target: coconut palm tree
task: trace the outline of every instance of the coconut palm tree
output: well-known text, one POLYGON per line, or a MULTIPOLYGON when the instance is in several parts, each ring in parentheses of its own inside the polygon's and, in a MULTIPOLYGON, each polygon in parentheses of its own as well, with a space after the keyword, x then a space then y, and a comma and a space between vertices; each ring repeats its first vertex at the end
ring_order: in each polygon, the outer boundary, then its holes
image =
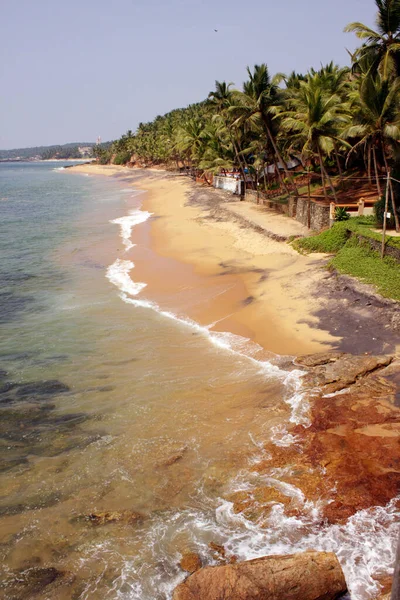
POLYGON ((344 31, 349 32, 355 32, 358 38, 365 41, 363 45, 357 50, 353 56, 355 60, 355 66, 362 72, 366 73, 370 71, 379 71, 383 79, 392 78, 400 75, 400 0, 375 0, 378 9, 377 18, 377 31, 374 30, 359 22, 354 22, 347 25, 344 31))
MULTIPOLYGON (((209 105, 216 111, 212 118, 219 129, 220 135, 228 135, 230 139, 234 152, 236 160, 236 166, 240 169, 244 181, 247 181, 246 173, 249 173, 249 166, 246 160, 246 153, 242 151, 244 133, 243 128, 240 127, 230 109, 234 105, 233 96, 233 91, 230 89, 233 83, 215 81, 215 90, 209 93, 208 98, 209 105)), ((252 178, 251 183, 253 189, 255 186, 252 178)))
POLYGON ((292 148, 300 151, 304 161, 308 159, 316 159, 320 165, 324 194, 327 199, 326 184, 327 180, 335 198, 336 194, 332 181, 324 165, 324 157, 329 156, 335 151, 335 144, 347 144, 340 135, 341 129, 349 123, 349 114, 339 95, 327 93, 317 78, 310 75, 307 81, 302 81, 298 90, 286 107, 280 114, 282 135, 289 136, 292 148))
MULTIPOLYGON (((363 146, 372 153, 374 161, 378 192, 381 196, 377 165, 377 153, 381 153, 386 171, 388 174, 390 160, 400 143, 400 76, 391 82, 378 73, 374 75, 370 73, 362 79, 358 91, 352 94, 353 108, 355 112, 354 123, 343 132, 344 138, 359 138, 359 140, 353 147, 349 153, 350 156, 358 147, 363 146)), ((399 231, 399 221, 394 198, 392 193, 392 204, 396 225, 396 230, 399 231)))
MULTIPOLYGON (((278 127, 279 123, 275 115, 275 110, 283 101, 282 93, 275 81, 271 81, 269 74, 267 65, 265 63, 260 65, 255 65, 252 72, 248 66, 247 71, 249 78, 243 85, 243 92, 233 92, 233 105, 230 110, 236 117, 235 123, 242 125, 246 125, 252 130, 258 132, 263 132, 266 136, 266 148, 270 144, 278 161, 283 168, 286 176, 291 183, 297 196, 297 189, 291 176, 286 163, 278 147, 277 140, 278 127)), ((282 180, 278 167, 278 174, 284 186, 287 186, 282 180)))

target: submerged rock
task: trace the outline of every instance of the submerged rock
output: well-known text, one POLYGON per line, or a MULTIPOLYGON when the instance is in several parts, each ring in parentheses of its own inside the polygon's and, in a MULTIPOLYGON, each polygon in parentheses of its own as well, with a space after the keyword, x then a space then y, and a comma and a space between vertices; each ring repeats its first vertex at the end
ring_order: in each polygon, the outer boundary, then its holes
POLYGON ((300 554, 265 557, 231 565, 203 568, 190 576, 174 590, 173 600, 224 600, 231 598, 237 600, 259 600, 263 598, 272 598, 290 600, 333 600, 346 592, 347 588, 343 573, 336 556, 332 553, 316 552, 311 551, 300 554))
POLYGON ((90 514, 85 516, 85 520, 95 526, 104 525, 110 523, 125 523, 131 525, 135 524, 143 519, 143 515, 133 511, 127 510, 122 511, 111 511, 95 513, 90 514))
POLYGON ((183 458, 184 455, 187 450, 186 446, 175 452, 166 458, 159 461, 156 466, 159 467, 166 467, 170 466, 174 464, 183 458))
POLYGON ((69 386, 57 380, 45 380, 47 381, 42 381, 23 384, 19 384, 16 392, 16 396, 20 398, 32 397, 36 399, 43 396, 45 397, 52 396, 70 391, 69 386))
POLYGON ((179 564, 182 570, 187 571, 185 572, 193 573, 197 571, 202 568, 202 563, 200 557, 197 553, 189 552, 183 555, 181 559, 179 564))
POLYGON ((12 573, 9 581, 5 585, 7 600, 29 600, 35 597, 45 597, 41 594, 46 594, 46 598, 57 597, 57 589, 60 586, 68 586, 72 584, 75 579, 73 574, 50 567, 46 568, 34 567, 12 573))

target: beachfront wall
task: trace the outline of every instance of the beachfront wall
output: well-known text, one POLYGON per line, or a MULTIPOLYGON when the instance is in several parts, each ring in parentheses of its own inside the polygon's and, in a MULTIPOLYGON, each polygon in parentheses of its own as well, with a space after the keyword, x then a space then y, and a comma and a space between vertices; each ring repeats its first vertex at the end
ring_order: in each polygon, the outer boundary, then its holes
POLYGON ((232 177, 214 176, 213 181, 213 186, 218 189, 222 189, 231 192, 231 193, 240 195, 240 180, 232 177))
MULTIPOLYGON (((331 223, 330 218, 330 206, 321 204, 311 200, 310 205, 310 227, 312 230, 319 231, 330 227, 331 223)), ((295 203, 295 218, 301 223, 306 226, 308 226, 309 212, 308 199, 299 197, 292 201, 293 206, 295 203)))

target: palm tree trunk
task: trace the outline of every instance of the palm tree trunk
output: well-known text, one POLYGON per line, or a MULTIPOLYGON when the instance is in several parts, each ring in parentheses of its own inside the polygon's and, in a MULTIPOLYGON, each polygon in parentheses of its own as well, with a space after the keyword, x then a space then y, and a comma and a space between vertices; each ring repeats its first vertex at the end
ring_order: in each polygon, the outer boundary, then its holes
POLYGON ((390 183, 390 174, 388 170, 387 175, 386 188, 385 199, 385 203, 383 219, 382 239, 381 252, 381 259, 383 259, 384 258, 385 248, 386 226, 387 218, 388 204, 390 183))
POLYGON ((396 232, 400 231, 399 221, 396 209, 393 191, 393 187, 392 182, 390 178, 390 173, 388 165, 385 151, 383 141, 382 142, 382 149, 385 166, 385 169, 389 179, 388 180, 390 191, 392 208, 394 216, 396 232))
POLYGON ((318 146, 318 152, 319 160, 321 171, 321 176, 323 189, 324 195, 326 200, 329 201, 329 199, 326 191, 325 182, 324 171, 322 158, 320 149, 318 146))
POLYGON ((277 173, 280 184, 286 191, 289 196, 290 194, 290 192, 286 184, 283 179, 280 171, 279 166, 276 160, 275 156, 274 155, 273 160, 274 164, 276 173, 277 173))
POLYGON ((341 167, 338 153, 337 148, 336 142, 334 142, 334 150, 337 167, 338 169, 340 182, 344 181, 343 180, 343 175, 341 167))
POLYGON ((270 141, 278 160, 282 165, 284 169, 286 177, 289 179, 293 186, 295 195, 298 196, 298 192, 297 187, 288 169, 287 164, 284 160, 276 144, 273 136, 269 128, 268 122, 264 115, 262 115, 262 119, 268 136, 270 141))
POLYGON ((311 224, 311 179, 311 172, 309 169, 308 180, 308 227, 310 230, 311 224))
POLYGON ((321 171, 323 171, 328 182, 334 197, 334 198, 337 203, 337 198, 336 193, 334 188, 330 177, 323 164, 323 162, 320 148, 318 146, 319 158, 321 167, 321 171))
POLYGON ((225 125, 229 133, 232 143, 237 161, 238 161, 239 167, 243 177, 244 185, 246 185, 246 178, 244 168, 242 164, 234 137, 230 127, 225 118, 225 125))
POLYGON ((367 167, 368 177, 370 184, 372 184, 371 167, 371 148, 369 144, 368 146, 367 153, 368 151, 367 160, 367 167))
POLYGON ((376 182, 379 198, 381 197, 382 193, 381 187, 380 185, 378 171, 377 167, 376 150, 374 145, 372 148, 374 164, 374 167, 376 182))
POLYGON ((400 232, 400 227, 399 220, 396 208, 392 181, 390 178, 389 186, 390 184, 391 199, 394 216, 396 232, 400 232))

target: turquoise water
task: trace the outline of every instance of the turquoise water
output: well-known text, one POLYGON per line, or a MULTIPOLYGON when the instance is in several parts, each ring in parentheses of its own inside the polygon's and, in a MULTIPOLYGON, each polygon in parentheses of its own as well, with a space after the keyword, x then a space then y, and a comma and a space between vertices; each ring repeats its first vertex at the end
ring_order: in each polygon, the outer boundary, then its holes
MULTIPOLYGON (((150 297, 145 280, 135 282, 135 268, 161 278, 179 266, 170 261, 160 262, 150 245, 151 216, 141 211, 141 196, 125 179, 96 178, 60 170, 60 163, 0 164, 0 281, 0 416, 0 508, 2 576, 4 598, 166 600, 184 576, 178 565, 182 552, 197 551, 207 565, 214 562, 207 545, 212 541, 223 545, 240 559, 312 548, 338 551, 355 600, 371 599, 377 589, 370 575, 381 568, 388 570, 394 555, 387 537, 397 538, 395 506, 356 515, 351 524, 322 528, 316 507, 306 506, 303 519, 287 518, 277 505, 266 527, 234 514, 227 497, 232 491, 259 485, 247 468, 249 459, 254 461, 265 437, 282 436, 289 418, 302 420, 302 397, 298 393, 299 373, 287 372, 259 355, 249 343, 229 334, 218 334, 188 319, 178 308, 182 291, 170 292, 166 302, 150 297), (97 526, 91 516, 107 513, 120 515, 115 521, 97 526), (367 532, 373 542, 368 553, 363 543, 367 532), (139 521, 128 517, 139 513, 139 521)), ((222 279, 212 291, 223 293, 226 282, 222 279)), ((145 176, 138 171, 137 177, 145 188, 145 176)))

